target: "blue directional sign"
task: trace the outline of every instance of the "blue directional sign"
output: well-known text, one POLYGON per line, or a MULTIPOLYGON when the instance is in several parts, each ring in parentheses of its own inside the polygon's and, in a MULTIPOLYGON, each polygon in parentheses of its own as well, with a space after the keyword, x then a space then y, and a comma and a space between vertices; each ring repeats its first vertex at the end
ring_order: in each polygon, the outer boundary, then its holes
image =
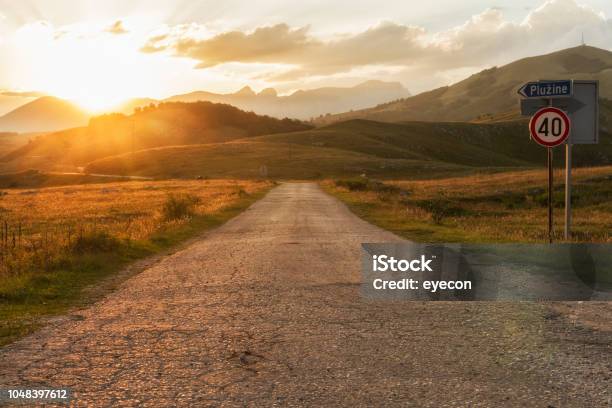
POLYGON ((572 80, 561 80, 557 81, 547 81, 529 82, 523 85, 518 91, 519 94, 525 98, 548 98, 571 97, 573 93, 573 84, 572 80))

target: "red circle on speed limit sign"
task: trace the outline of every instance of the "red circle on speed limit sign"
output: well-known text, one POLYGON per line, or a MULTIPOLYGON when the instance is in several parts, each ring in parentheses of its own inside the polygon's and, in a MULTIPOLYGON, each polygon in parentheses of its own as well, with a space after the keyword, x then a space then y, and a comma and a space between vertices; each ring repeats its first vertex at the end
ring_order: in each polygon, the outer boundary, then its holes
POLYGON ((570 120, 567 114, 563 111, 557 108, 551 107, 546 107, 537 111, 530 121, 529 126, 530 132, 532 137, 537 143, 546 147, 554 147, 564 143, 568 138, 570 130, 570 120))

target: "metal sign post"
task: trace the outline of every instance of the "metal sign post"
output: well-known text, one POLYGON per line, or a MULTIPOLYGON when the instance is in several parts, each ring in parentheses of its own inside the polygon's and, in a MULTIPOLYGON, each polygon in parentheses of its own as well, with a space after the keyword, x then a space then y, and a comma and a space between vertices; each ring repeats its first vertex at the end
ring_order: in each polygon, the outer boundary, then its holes
POLYGON ((572 163, 571 165, 572 149, 571 139, 566 145, 566 161, 565 184, 565 218, 564 239, 568 241, 571 237, 571 173, 572 163))
MULTIPOLYGON (((548 147, 548 210, 548 231, 549 243, 553 244, 553 234, 554 236, 553 227, 553 190, 554 186, 553 177, 554 176, 553 169, 553 152, 552 147, 548 147)), ((548 104, 550 106, 552 106, 552 99, 549 99, 548 104)))
POLYGON ((552 147, 547 147, 548 155, 548 233, 549 243, 553 243, 553 205, 552 201, 553 193, 553 152, 552 147))
MULTIPOLYGON (((548 231, 549 243, 552 244, 554 232, 553 231, 553 190, 554 186, 553 179, 554 174, 553 171, 553 152, 552 147, 547 147, 548 153, 548 231)), ((549 99, 548 104, 550 106, 552 106, 552 99, 549 99)))
POLYGON ((548 237, 549 243, 553 242, 554 233, 553 228, 553 148, 562 144, 566 141, 569 135, 571 124, 569 117, 565 112, 557 108, 549 106, 538 110, 531 119, 529 125, 530 132, 532 139, 541 145, 547 148, 548 186, 548 237))
MULTIPOLYGON (((571 184, 572 152, 573 145, 582 144, 597 144, 599 140, 598 81, 594 80, 541 80, 534 82, 529 82, 520 87, 517 91, 522 98, 520 102, 521 114, 526 116, 535 115, 547 107, 553 107, 562 110, 565 114, 569 114, 571 130, 566 142, 565 204, 565 217, 564 240, 571 240, 571 211, 572 207, 571 202, 572 188, 571 184)), ((551 172, 552 159, 551 144, 540 143, 529 123, 533 140, 549 148, 549 215, 551 218, 552 170, 551 172)), ((549 221, 549 240, 551 239, 552 217, 549 221)))

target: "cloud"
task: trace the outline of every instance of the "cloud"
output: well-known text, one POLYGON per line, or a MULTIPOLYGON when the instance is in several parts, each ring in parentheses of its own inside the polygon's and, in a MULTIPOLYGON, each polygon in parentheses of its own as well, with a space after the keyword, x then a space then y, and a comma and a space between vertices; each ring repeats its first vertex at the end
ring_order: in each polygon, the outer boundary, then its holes
POLYGON ((303 54, 307 48, 315 46, 318 41, 307 36, 307 27, 292 29, 286 24, 280 24, 273 26, 260 27, 249 33, 238 31, 231 31, 218 34, 210 38, 199 40, 184 32, 190 27, 179 28, 172 33, 153 36, 141 49, 146 52, 154 52, 172 48, 177 55, 192 58, 201 62, 197 67, 206 68, 225 63, 238 62, 251 62, 264 63, 268 62, 283 63, 300 61, 303 54))
POLYGON ((159 52, 165 50, 168 46, 164 44, 165 40, 168 38, 168 34, 160 34, 162 35, 157 35, 149 38, 144 46, 142 46, 140 50, 145 53, 152 53, 159 52))
POLYGON ((506 20, 500 8, 492 8, 475 15, 463 24, 445 31, 429 33, 423 28, 390 22, 383 22, 359 32, 338 35, 331 38, 323 38, 313 35, 308 27, 291 27, 287 24, 258 27, 251 31, 232 31, 208 33, 205 27, 197 24, 170 27, 163 33, 151 36, 141 50, 148 53, 167 52, 175 56, 197 60, 196 68, 209 68, 228 63, 242 63, 273 64, 267 77, 271 81, 288 81, 306 77, 331 75, 368 67, 403 67, 405 72, 426 72, 437 73, 469 67, 479 67, 509 62, 513 59, 577 45, 583 31, 589 44, 606 48, 612 43, 612 23, 602 14, 573 0, 549 0, 530 12, 522 22, 511 22, 506 20))
POLYGON ((122 21, 121 20, 117 20, 111 25, 107 28, 106 27, 105 32, 106 32, 117 35, 129 33, 128 32, 125 28, 122 21))
POLYGON ((556 48, 553 44, 557 44, 561 47, 567 47, 579 44, 580 33, 584 31, 593 34, 591 43, 604 47, 609 44, 612 37, 612 25, 604 16, 587 7, 579 5, 573 0, 550 0, 528 14, 526 18, 520 23, 512 23, 504 20, 503 15, 499 10, 490 9, 478 15, 474 16, 464 24, 454 29, 439 34, 435 40, 452 50, 463 52, 457 62, 464 62, 468 58, 480 61, 487 58, 509 53, 524 52, 542 52, 556 48))
POLYGON ((284 75, 296 77, 307 75, 347 71, 356 66, 400 63, 424 50, 418 43, 418 37, 424 33, 424 29, 385 22, 359 33, 325 41, 309 34, 309 27, 292 28, 285 24, 260 27, 250 32, 232 31, 221 33, 205 39, 198 40, 180 32, 158 35, 150 38, 141 50, 145 52, 158 52, 170 49, 176 56, 187 57, 199 61, 198 68, 210 68, 221 64, 234 62, 247 63, 264 63, 294 65, 296 69, 284 75))

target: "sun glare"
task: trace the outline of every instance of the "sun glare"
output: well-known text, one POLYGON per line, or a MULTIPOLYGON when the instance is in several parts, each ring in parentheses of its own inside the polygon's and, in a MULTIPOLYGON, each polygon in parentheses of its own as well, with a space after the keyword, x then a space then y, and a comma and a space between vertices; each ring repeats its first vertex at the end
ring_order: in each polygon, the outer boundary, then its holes
POLYGON ((70 98, 70 100, 81 108, 94 114, 108 112, 112 111, 120 107, 121 104, 127 101, 127 98, 110 96, 109 97, 98 94, 92 94, 77 97, 75 98, 70 98))
POLYGON ((130 58, 129 52, 119 53, 115 50, 115 55, 107 55, 103 51, 89 54, 88 60, 74 60, 75 67, 68 72, 58 72, 50 86, 52 94, 71 100, 83 108, 94 113, 99 113, 110 110, 134 96, 138 85, 138 70, 137 65, 126 63, 130 58))
POLYGON ((30 87, 74 102, 84 109, 93 113, 106 112, 135 96, 153 96, 160 82, 152 80, 153 70, 150 63, 152 57, 137 51, 143 40, 129 34, 113 35, 100 30, 95 31, 87 25, 72 27, 64 33, 44 23, 37 23, 22 28, 15 36, 23 46, 21 58, 29 63, 23 64, 22 69, 34 82, 30 87))

